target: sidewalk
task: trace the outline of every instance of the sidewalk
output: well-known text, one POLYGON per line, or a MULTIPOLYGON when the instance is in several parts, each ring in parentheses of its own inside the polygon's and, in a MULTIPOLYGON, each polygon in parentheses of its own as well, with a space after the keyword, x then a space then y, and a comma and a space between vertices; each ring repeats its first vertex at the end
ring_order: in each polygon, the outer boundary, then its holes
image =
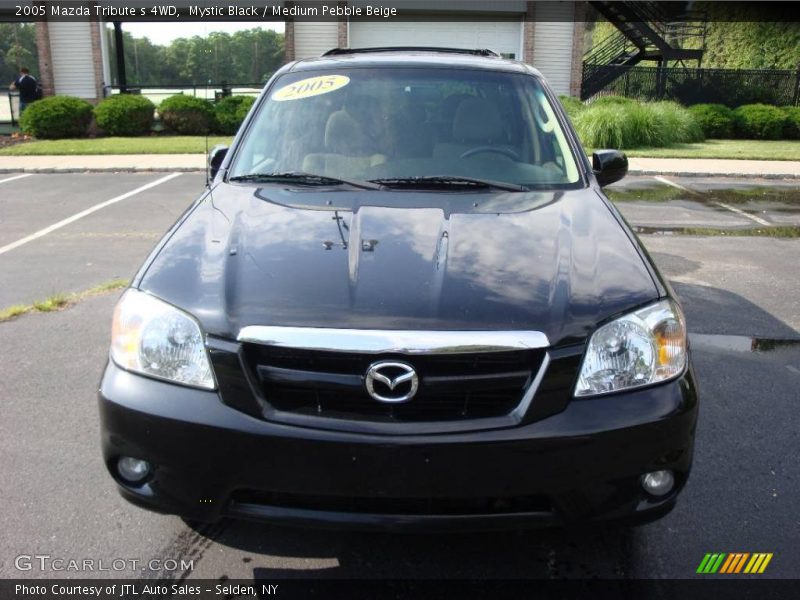
MULTIPOLYGON (((162 154, 158 155, 52 156, 0 156, 0 173, 17 172, 47 173, 58 172, 106 172, 129 171, 164 172, 187 171, 202 171, 205 167, 206 157, 201 154, 162 154)), ((800 161, 765 161, 714 159, 634 158, 629 158, 630 175, 659 175, 725 177, 789 178, 800 179, 800 161)))

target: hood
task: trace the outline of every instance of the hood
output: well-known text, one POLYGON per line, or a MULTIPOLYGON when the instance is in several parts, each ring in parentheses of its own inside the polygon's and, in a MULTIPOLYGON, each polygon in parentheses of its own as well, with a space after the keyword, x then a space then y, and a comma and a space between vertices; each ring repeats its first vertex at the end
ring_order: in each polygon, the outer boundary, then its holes
POLYGON ((538 193, 446 193, 269 187, 221 184, 196 206, 143 270, 140 287, 196 315, 209 334, 233 339, 244 325, 268 325, 384 329, 490 330, 494 329, 535 330, 545 333, 553 346, 583 340, 600 321, 658 297, 658 290, 632 239, 593 189, 538 193))

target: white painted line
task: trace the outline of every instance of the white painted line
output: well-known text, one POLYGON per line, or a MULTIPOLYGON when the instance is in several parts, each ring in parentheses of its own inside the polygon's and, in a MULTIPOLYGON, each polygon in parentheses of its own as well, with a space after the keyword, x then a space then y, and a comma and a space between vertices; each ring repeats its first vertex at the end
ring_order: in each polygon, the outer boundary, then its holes
POLYGON ((747 218, 761 225, 770 227, 771 223, 759 217, 746 212, 739 209, 735 207, 725 203, 717 201, 713 201, 712 203, 723 208, 747 218))
POLYGON ((796 374, 800 375, 800 369, 797 369, 796 367, 789 365, 785 365, 787 369, 791 371, 796 374))
POLYGON ((4 179, 0 180, 0 184, 12 181, 31 176, 33 174, 29 173, 24 173, 26 174, 23 174, 4 179))
POLYGON ((654 176, 653 179, 665 184, 694 195, 700 195, 700 192, 691 189, 684 186, 665 177, 661 176, 654 176))
POLYGON ((21 239, 1 247, 0 248, 0 254, 3 254, 66 226, 95 212, 159 185, 181 175, 181 173, 173 173, 121 195, 93 206, 21 239))
MULTIPOLYGON (((711 203, 749 219, 763 226, 771 226, 771 223, 757 216, 748 213, 726 203, 718 201, 711 201, 711 203)), ((686 187, 662 176, 654 176, 653 178, 658 181, 665 184, 695 195, 701 195, 701 193, 686 187)))

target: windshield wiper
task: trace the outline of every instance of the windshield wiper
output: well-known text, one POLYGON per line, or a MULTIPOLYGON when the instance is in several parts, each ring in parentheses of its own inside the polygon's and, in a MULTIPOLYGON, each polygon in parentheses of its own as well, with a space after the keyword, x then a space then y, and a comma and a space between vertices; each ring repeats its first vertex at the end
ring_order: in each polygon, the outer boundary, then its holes
POLYGON ((252 173, 228 178, 230 182, 271 182, 294 183, 302 185, 320 186, 341 185, 346 184, 357 188, 377 190, 382 186, 369 182, 345 179, 313 174, 300 171, 290 171, 288 172, 252 173))
POLYGON ((483 179, 456 176, 423 176, 390 178, 374 179, 369 182, 392 188, 415 188, 419 189, 442 188, 460 187, 491 188, 500 190, 520 192, 529 191, 528 187, 512 183, 483 179))

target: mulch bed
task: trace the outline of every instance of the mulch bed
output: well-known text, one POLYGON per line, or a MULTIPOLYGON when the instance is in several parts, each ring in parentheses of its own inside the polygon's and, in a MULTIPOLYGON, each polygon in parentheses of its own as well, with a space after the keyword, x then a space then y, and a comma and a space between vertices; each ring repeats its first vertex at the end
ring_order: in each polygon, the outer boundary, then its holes
POLYGON ((0 148, 3 148, 17 144, 33 140, 33 137, 18 133, 14 133, 10 135, 0 135, 0 148))

